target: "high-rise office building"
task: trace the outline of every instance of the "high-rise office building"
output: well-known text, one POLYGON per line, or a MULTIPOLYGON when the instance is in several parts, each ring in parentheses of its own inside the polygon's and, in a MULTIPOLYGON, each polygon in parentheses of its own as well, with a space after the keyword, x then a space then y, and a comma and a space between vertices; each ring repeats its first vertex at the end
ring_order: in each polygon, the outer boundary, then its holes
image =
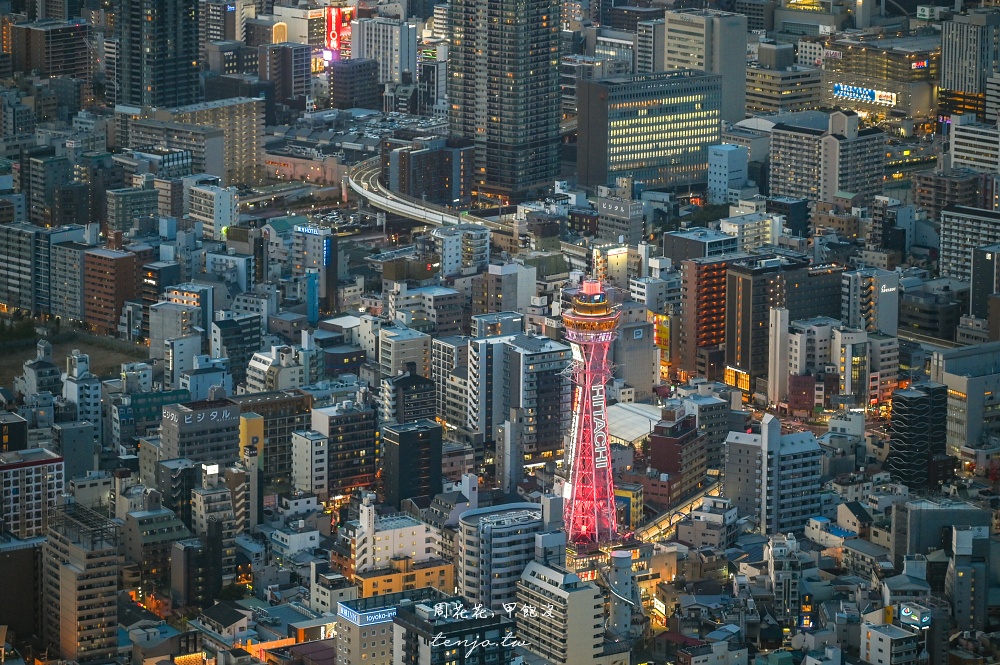
POLYGON ((942 113, 951 114, 972 113, 981 119, 985 119, 985 104, 987 79, 1000 68, 1000 13, 994 9, 954 15, 950 20, 942 21, 939 103, 942 113))
POLYGON ((485 0, 459 0, 450 4, 451 43, 449 53, 448 99, 450 106, 449 118, 452 134, 475 142, 475 186, 478 192, 515 200, 526 197, 529 192, 550 186, 559 171, 559 30, 560 2, 556 0, 533 0, 523 3, 506 0, 494 8, 485 0))
POLYGON ((336 60, 330 63, 328 70, 330 83, 329 95, 331 108, 341 109, 358 108, 381 110, 382 106, 382 90, 379 85, 379 63, 373 59, 353 58, 349 60, 336 60))
POLYGON ((117 103, 140 107, 173 107, 200 102, 199 19, 201 0, 130 0, 119 3, 119 10, 116 14, 116 25, 120 38, 118 68, 117 103))
POLYGON ((650 187, 661 187, 692 184, 703 181, 708 167, 708 147, 720 142, 721 77, 699 71, 685 71, 579 81, 577 85, 579 141, 578 152, 580 184, 587 187, 612 184, 618 176, 628 175, 650 187), (641 104, 647 113, 635 113, 635 104, 641 104))
POLYGON ((391 423, 382 427, 382 479, 387 504, 398 507, 403 500, 419 496, 433 497, 442 491, 442 429, 440 425, 427 419, 403 424, 391 423))
POLYGON ((836 300, 841 290, 842 269, 835 266, 809 266, 806 260, 765 256, 736 260, 729 265, 726 286, 725 355, 726 361, 725 382, 746 392, 757 391, 757 380, 767 376, 769 351, 768 336, 769 307, 783 307, 788 309, 793 320, 816 316, 838 316, 841 310, 836 300))
POLYGON ((114 661, 118 649, 117 636, 118 578, 122 560, 122 546, 119 525, 98 513, 75 503, 69 503, 55 509, 49 516, 48 539, 42 549, 43 638, 62 658, 84 664, 114 661))
POLYGON ((746 64, 745 44, 747 32, 747 18, 739 14, 708 9, 680 9, 666 12, 666 54, 665 69, 670 70, 678 69, 699 70, 722 77, 721 119, 727 122, 737 122, 746 118, 746 91, 745 86, 746 64))
POLYGON ((285 43, 277 44, 268 44, 259 46, 258 75, 261 80, 269 81, 274 84, 274 98, 277 103, 284 104, 296 109, 305 109, 307 98, 312 96, 311 47, 307 44, 285 43))
POLYGON ((742 516, 752 517, 763 534, 786 533, 803 530, 809 518, 820 513, 820 485, 822 449, 811 432, 781 435, 781 421, 769 413, 762 420, 759 433, 731 432, 726 442, 725 479, 725 493, 742 516))
POLYGON ((912 490, 928 487, 933 456, 945 453, 945 445, 948 390, 943 384, 921 383, 892 393, 892 417, 887 464, 894 481, 902 483, 912 490))

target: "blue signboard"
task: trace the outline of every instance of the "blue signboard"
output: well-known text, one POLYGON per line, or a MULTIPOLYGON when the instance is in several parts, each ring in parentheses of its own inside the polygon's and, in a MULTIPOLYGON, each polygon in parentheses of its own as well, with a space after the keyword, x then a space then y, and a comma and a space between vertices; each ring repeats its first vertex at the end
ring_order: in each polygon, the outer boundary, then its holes
POLYGON ((833 87, 833 94, 835 97, 867 102, 875 103, 877 98, 876 91, 872 89, 835 83, 833 87))
POLYGON ((343 620, 350 622, 358 626, 364 626, 391 622, 396 615, 397 611, 397 607, 389 607, 378 610, 360 613, 346 606, 342 603, 338 603, 338 617, 343 620))

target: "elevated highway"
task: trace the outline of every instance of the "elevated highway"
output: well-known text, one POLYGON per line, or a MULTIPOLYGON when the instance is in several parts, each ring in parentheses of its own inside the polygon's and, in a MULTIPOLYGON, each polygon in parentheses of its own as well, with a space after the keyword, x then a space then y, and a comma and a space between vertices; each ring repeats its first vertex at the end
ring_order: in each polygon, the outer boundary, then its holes
POLYGON ((449 208, 427 202, 421 199, 389 191, 380 181, 381 169, 380 158, 374 158, 360 163, 351 169, 348 175, 350 188, 355 194, 369 203, 372 207, 433 226, 443 227, 461 224, 477 224, 493 229, 503 228, 502 224, 466 213, 461 213, 449 208))

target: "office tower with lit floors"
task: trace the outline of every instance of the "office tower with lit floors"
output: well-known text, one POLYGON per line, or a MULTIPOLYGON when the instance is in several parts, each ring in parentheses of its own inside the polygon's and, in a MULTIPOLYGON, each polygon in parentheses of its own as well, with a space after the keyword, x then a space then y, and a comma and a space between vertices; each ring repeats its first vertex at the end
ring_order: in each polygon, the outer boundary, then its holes
POLYGON ((708 147, 720 143, 720 125, 722 102, 722 77, 701 71, 684 70, 667 72, 578 81, 577 86, 578 134, 578 168, 581 186, 588 187, 611 184, 619 176, 629 176, 651 188, 692 185, 704 181, 708 167, 708 147))
POLYGON ((567 506, 566 529, 569 543, 584 547, 612 542, 617 536, 616 510, 607 425, 607 407, 605 387, 612 374, 607 351, 616 337, 619 316, 600 282, 588 279, 573 300, 573 309, 563 314, 566 336, 571 345, 574 359, 573 372, 574 390, 570 469, 570 498, 567 506))
POLYGON ((561 7, 559 0, 498 0, 456 0, 448 5, 451 40, 448 62, 449 72, 447 90, 450 129, 453 136, 473 140, 475 147, 474 187, 479 194, 506 200, 520 200, 551 186, 559 171, 559 19, 561 7))

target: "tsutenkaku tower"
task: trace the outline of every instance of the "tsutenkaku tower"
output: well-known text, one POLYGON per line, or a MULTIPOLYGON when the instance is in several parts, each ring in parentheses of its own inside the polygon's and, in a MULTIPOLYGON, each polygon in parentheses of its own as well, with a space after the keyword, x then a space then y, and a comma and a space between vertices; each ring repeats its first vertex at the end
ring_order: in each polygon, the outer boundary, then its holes
POLYGON ((570 478, 570 494, 565 519, 568 541, 573 544, 580 545, 607 543, 617 536, 616 510, 607 422, 606 384, 610 379, 611 367, 608 361, 609 346, 617 336, 617 327, 620 313, 614 309, 600 281, 587 279, 573 301, 573 308, 563 314, 566 338, 572 346, 574 391, 573 395, 572 448, 570 478))

